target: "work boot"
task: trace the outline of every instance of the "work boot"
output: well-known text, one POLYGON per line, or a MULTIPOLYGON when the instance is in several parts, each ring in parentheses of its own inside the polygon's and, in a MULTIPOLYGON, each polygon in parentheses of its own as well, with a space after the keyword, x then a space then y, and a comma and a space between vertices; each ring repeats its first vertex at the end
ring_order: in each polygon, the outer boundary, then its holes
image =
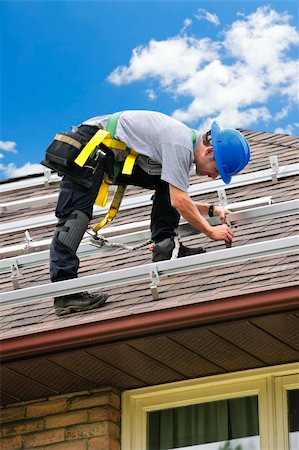
POLYGON ((78 292, 80 293, 71 294, 58 297, 54 298, 54 304, 56 315, 60 316, 76 312, 86 311, 100 307, 103 305, 109 296, 107 293, 100 293, 90 294, 87 292, 78 292))
POLYGON ((189 256, 207 252, 204 248, 200 247, 193 248, 187 247, 181 243, 178 242, 178 247, 176 250, 175 238, 167 238, 157 243, 152 245, 150 248, 152 252, 152 261, 157 262, 165 260, 169 260, 169 259, 178 257, 179 258, 189 256), (174 254, 177 253, 177 255, 174 254))

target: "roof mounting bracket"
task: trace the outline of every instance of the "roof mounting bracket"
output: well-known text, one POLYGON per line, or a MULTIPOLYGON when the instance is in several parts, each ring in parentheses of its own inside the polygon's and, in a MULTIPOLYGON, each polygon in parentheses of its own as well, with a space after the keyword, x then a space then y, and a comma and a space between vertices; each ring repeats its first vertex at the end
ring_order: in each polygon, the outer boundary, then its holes
POLYGON ((51 179, 51 170, 48 168, 44 168, 44 183, 45 187, 47 187, 48 189, 51 179))
POLYGON ((14 289, 18 289, 20 288, 18 280, 21 274, 20 272, 20 268, 16 259, 12 264, 11 267, 11 277, 14 289))
POLYGON ((278 181, 278 176, 277 178, 278 173, 280 170, 278 159, 277 155, 273 155, 269 157, 271 169, 272 169, 271 177, 272 179, 272 183, 276 184, 278 181))
POLYGON ((226 207, 228 204, 228 202, 226 194, 225 188, 221 188, 216 190, 218 191, 217 192, 221 208, 222 207, 226 207))
POLYGON ((31 252, 32 250, 32 243, 33 241, 30 235, 28 230, 26 230, 24 234, 25 236, 26 237, 24 239, 26 243, 25 244, 23 250, 26 252, 31 252))
POLYGON ((155 265, 151 265, 153 266, 150 266, 149 273, 151 281, 150 288, 152 294, 153 300, 159 300, 159 295, 158 290, 157 288, 160 282, 160 280, 157 268, 155 265))

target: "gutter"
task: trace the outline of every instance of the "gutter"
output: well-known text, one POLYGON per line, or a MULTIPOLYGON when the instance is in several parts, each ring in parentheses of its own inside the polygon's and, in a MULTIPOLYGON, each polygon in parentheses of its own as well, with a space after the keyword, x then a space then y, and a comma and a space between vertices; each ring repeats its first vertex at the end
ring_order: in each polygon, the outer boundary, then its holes
POLYGON ((158 334, 185 328, 205 325, 209 323, 222 322, 285 311, 299 309, 299 286, 281 288, 263 292, 252 293, 220 299, 143 313, 108 320, 101 322, 92 323, 52 330, 21 337, 5 339, 1 342, 1 363, 14 360, 64 351, 101 344, 113 341, 117 341, 153 334, 158 334))

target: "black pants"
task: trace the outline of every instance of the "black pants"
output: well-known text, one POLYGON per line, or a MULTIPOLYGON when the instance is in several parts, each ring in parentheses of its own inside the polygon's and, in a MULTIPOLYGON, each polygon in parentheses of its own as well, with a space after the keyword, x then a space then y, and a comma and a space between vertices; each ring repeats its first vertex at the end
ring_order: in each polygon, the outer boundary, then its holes
MULTIPOLYGON (((62 244, 58 239, 59 233, 59 227, 63 226, 66 220, 74 211, 79 210, 88 216, 91 221, 93 207, 103 175, 104 170, 102 166, 97 171, 93 176, 93 180, 92 188, 88 189, 71 180, 66 175, 61 182, 60 192, 55 213, 58 220, 57 228, 54 234, 50 248, 50 277, 53 282, 76 278, 79 266, 79 259, 74 251, 62 244)), ((127 184, 139 186, 148 189, 154 189, 155 193, 153 197, 153 202, 151 214, 151 239, 156 243, 164 239, 175 235, 175 229, 178 225, 180 216, 176 209, 171 206, 169 191, 169 185, 158 176, 151 176, 147 174, 136 164, 133 173, 130 177, 120 175, 117 179, 117 184, 127 184)))

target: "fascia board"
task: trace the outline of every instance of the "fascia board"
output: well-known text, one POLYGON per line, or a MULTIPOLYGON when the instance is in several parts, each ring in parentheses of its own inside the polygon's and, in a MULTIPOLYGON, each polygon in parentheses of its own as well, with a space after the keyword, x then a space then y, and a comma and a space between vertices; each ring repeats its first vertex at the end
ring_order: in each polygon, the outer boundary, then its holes
POLYGON ((292 286, 258 292, 254 292, 223 298, 211 299, 211 301, 197 302, 188 305, 180 304, 173 308, 143 310, 139 315, 130 313, 105 320, 101 318, 93 322, 87 320, 83 323, 74 320, 68 325, 53 327, 49 329, 40 329, 31 333, 3 338, 1 342, 1 358, 3 363, 21 358, 47 354, 48 352, 63 351, 101 343, 130 338, 137 336, 158 333, 211 323, 228 321, 264 314, 297 309, 299 304, 298 287, 292 286))

